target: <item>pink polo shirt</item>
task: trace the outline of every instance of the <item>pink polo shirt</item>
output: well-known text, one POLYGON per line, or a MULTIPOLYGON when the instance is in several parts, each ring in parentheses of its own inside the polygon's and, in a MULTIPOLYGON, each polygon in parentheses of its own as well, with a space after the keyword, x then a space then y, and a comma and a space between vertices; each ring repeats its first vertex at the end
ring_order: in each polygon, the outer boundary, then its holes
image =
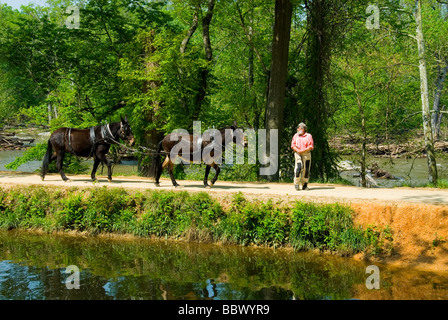
POLYGON ((295 146, 296 147, 301 151, 309 147, 313 147, 314 149, 314 144, 313 140, 312 135, 306 132, 301 137, 297 132, 294 136, 291 143, 291 148, 295 146))

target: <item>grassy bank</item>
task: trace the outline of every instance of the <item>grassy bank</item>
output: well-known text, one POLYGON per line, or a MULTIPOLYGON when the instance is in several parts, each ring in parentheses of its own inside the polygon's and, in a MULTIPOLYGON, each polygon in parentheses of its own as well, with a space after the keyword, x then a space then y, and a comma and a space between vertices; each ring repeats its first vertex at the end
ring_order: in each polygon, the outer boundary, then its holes
POLYGON ((371 254, 381 253, 384 246, 383 238, 387 237, 387 230, 380 230, 374 226, 363 229, 354 225, 352 219, 353 212, 349 207, 337 204, 320 204, 305 202, 297 202, 287 205, 271 201, 249 201, 240 193, 235 194, 226 201, 219 202, 205 192, 191 193, 184 191, 167 191, 149 190, 142 192, 127 191, 123 189, 102 187, 88 189, 39 187, 18 187, 11 189, 0 190, 0 229, 27 229, 31 228, 40 229, 46 232, 76 230, 95 234, 106 232, 135 235, 139 236, 184 239, 188 241, 213 242, 247 245, 255 244, 276 247, 292 247, 298 250, 318 249, 345 255, 350 255, 360 252, 371 254))
POLYGON ((446 179, 439 179, 437 185, 436 185, 433 183, 426 182, 420 183, 417 182, 417 183, 406 182, 402 183, 399 187, 421 188, 433 188, 444 189, 448 189, 448 180, 446 179))

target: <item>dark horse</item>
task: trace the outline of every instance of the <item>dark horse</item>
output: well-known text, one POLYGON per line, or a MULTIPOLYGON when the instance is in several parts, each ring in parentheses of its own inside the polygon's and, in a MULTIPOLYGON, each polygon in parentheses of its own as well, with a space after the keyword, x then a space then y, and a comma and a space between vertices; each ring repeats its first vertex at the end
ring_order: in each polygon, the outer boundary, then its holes
POLYGON ((175 187, 179 186, 174 177, 173 173, 173 169, 177 159, 180 158, 183 162, 190 163, 201 163, 203 160, 206 164, 205 176, 203 182, 206 188, 212 187, 217 180, 220 172, 219 164, 221 163, 222 153, 226 148, 226 142, 231 142, 244 145, 244 138, 241 130, 237 131, 236 122, 232 126, 216 130, 212 133, 205 133, 198 136, 196 135, 171 133, 167 135, 158 143, 157 152, 153 157, 152 165, 150 169, 149 176, 155 178, 155 185, 160 186, 159 180, 162 173, 163 169, 168 168, 169 173, 172 183, 175 187), (211 181, 211 185, 208 184, 208 178, 211 167, 215 168, 215 175, 211 181), (162 154, 166 156, 162 164, 161 160, 162 154), (183 147, 179 147, 183 143, 183 147))
POLYGON ((101 161, 108 166, 108 180, 112 181, 112 163, 107 159, 106 155, 110 148, 111 144, 116 144, 120 138, 126 141, 132 146, 135 141, 132 131, 126 116, 124 120, 121 116, 121 121, 100 126, 96 126, 89 129, 59 128, 52 133, 49 139, 46 153, 44 157, 41 172, 41 178, 44 179, 51 161, 56 160, 56 166, 64 182, 69 180, 63 171, 63 160, 66 152, 69 152, 79 157, 94 157, 94 163, 91 175, 92 180, 96 181, 95 173, 101 161))

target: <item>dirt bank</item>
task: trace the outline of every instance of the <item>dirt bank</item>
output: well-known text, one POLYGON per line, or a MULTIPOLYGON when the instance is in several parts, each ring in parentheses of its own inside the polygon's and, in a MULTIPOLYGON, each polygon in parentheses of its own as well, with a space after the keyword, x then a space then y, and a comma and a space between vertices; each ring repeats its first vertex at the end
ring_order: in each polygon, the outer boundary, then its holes
MULTIPOLYGON (((355 223, 364 227, 375 224, 379 227, 389 227, 392 233, 392 239, 393 249, 390 255, 377 259, 381 262, 402 267, 408 266, 413 268, 436 271, 448 272, 448 218, 448 207, 443 205, 414 204, 404 203, 352 203, 351 206, 356 213, 354 219, 355 223)), ((362 254, 356 258, 363 259, 362 254)))
MULTIPOLYGON (((205 191, 225 204, 235 192, 242 192, 247 199, 266 200, 270 198, 285 203, 299 200, 325 203, 334 202, 350 205, 356 213, 353 218, 355 223, 364 227, 375 225, 381 228, 389 227, 392 239, 391 243, 392 249, 381 257, 376 262, 405 267, 442 272, 448 272, 448 190, 421 188, 365 189, 357 187, 332 184, 312 184, 309 191, 295 191, 292 184, 280 183, 242 183, 218 181, 212 189, 204 189, 201 181, 178 181, 185 187, 181 188, 174 188, 169 180, 162 178, 160 190, 181 190, 191 192, 205 191)), ((52 186, 60 188, 71 187, 89 188, 106 186, 112 188, 116 187, 134 190, 156 189, 153 182, 147 178, 137 177, 115 177, 111 183, 100 177, 100 182, 93 184, 87 176, 71 176, 72 182, 67 183, 62 181, 59 175, 54 174, 48 175, 43 182, 37 174, 23 173, 0 172, 0 187, 5 188, 20 185, 37 185, 52 186)), ((364 259, 364 255, 357 255, 355 259, 364 259)))

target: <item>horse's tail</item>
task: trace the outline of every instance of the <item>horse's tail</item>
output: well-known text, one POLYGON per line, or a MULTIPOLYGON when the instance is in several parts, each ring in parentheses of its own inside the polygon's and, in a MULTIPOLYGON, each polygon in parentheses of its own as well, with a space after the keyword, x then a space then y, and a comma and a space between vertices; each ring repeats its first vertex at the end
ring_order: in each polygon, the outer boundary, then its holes
POLYGON ((162 146, 162 142, 161 140, 158 144, 158 146, 156 152, 153 156, 151 167, 149 171, 149 177, 156 178, 159 176, 161 168, 161 156, 162 146))
POLYGON ((49 168, 49 166, 52 153, 52 145, 49 138, 47 145, 47 150, 45 155, 43 159, 43 162, 41 170, 41 177, 43 181, 47 173, 49 168))

